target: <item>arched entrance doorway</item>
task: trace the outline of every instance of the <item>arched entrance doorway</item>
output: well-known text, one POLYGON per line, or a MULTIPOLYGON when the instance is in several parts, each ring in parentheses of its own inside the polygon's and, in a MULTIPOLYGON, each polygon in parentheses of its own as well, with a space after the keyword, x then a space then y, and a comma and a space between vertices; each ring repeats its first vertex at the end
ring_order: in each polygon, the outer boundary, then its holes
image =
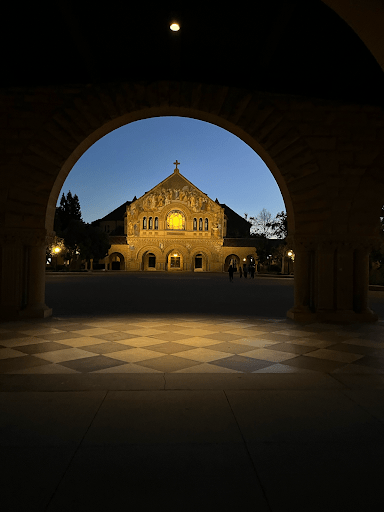
POLYGON ((207 255, 203 252, 199 251, 193 255, 192 260, 193 267, 194 272, 205 272, 209 270, 209 261, 207 255))
POLYGON ((224 271, 227 272, 231 264, 235 272, 238 270, 239 266, 241 263, 240 257, 235 254, 231 254, 226 257, 226 258, 224 266, 224 271))
POLYGON ((124 256, 120 253, 114 252, 116 253, 112 253, 109 257, 109 269, 112 270, 125 270, 125 261, 124 256))
POLYGON ((176 249, 169 251, 166 261, 166 270, 171 271, 180 271, 184 270, 184 257, 181 251, 177 249, 176 249))
POLYGON ((156 269, 156 255, 152 252, 147 252, 143 255, 142 260, 142 266, 143 270, 148 271, 155 271, 156 269))

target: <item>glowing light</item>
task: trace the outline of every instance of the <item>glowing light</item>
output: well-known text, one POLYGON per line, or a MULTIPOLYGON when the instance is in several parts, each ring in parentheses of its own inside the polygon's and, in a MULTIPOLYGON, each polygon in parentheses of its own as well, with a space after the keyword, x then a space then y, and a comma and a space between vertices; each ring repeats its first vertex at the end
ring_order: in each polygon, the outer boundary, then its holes
POLYGON ((57 246, 53 248, 53 250, 55 254, 58 254, 61 250, 61 248, 57 246))
POLYGON ((173 211, 168 215, 167 222, 167 229, 180 230, 184 230, 185 228, 185 220, 184 216, 181 212, 177 211, 173 211))
POLYGON ((171 26, 170 24, 170 29, 175 32, 179 31, 180 30, 180 26, 179 23, 175 22, 172 22, 171 26))

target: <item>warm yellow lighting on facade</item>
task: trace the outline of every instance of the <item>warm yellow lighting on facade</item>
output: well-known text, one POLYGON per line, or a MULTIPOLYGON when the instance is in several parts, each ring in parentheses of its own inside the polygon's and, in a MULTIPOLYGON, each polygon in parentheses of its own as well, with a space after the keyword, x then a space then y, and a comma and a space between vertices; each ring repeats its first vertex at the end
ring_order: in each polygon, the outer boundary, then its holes
POLYGON ((168 215, 167 222, 167 229, 178 230, 184 230, 185 228, 185 219, 181 212, 177 211, 173 211, 168 215))
POLYGON ((180 26, 179 23, 175 22, 172 22, 171 26, 170 24, 170 29, 175 32, 179 31, 180 30, 180 26))

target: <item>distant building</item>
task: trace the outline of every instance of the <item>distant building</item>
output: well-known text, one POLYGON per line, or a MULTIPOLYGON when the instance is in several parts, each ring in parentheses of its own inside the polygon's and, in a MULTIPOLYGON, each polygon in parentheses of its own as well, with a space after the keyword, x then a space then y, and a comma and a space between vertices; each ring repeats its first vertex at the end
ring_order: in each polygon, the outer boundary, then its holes
POLYGON ((176 167, 172 174, 141 197, 125 203, 95 223, 110 236, 111 247, 108 255, 103 261, 106 269, 132 271, 191 271, 202 272, 206 271, 217 272, 227 271, 230 264, 238 268, 239 264, 253 265, 257 264, 257 255, 253 240, 250 236, 250 223, 227 206, 211 199, 183 176, 179 172, 177 160, 176 167))

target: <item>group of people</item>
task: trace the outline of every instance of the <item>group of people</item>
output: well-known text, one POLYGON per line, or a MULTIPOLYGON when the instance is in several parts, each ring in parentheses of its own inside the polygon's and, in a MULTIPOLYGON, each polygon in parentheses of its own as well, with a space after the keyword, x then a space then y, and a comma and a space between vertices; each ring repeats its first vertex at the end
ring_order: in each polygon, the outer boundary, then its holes
MULTIPOLYGON (((247 278, 248 272, 253 280, 255 272, 255 267, 256 266, 243 264, 242 268, 240 264, 238 269, 239 271, 239 277, 242 278, 243 274, 245 279, 247 278)), ((231 264, 228 269, 230 282, 231 281, 233 281, 233 276, 235 271, 236 271, 235 267, 231 264)))

